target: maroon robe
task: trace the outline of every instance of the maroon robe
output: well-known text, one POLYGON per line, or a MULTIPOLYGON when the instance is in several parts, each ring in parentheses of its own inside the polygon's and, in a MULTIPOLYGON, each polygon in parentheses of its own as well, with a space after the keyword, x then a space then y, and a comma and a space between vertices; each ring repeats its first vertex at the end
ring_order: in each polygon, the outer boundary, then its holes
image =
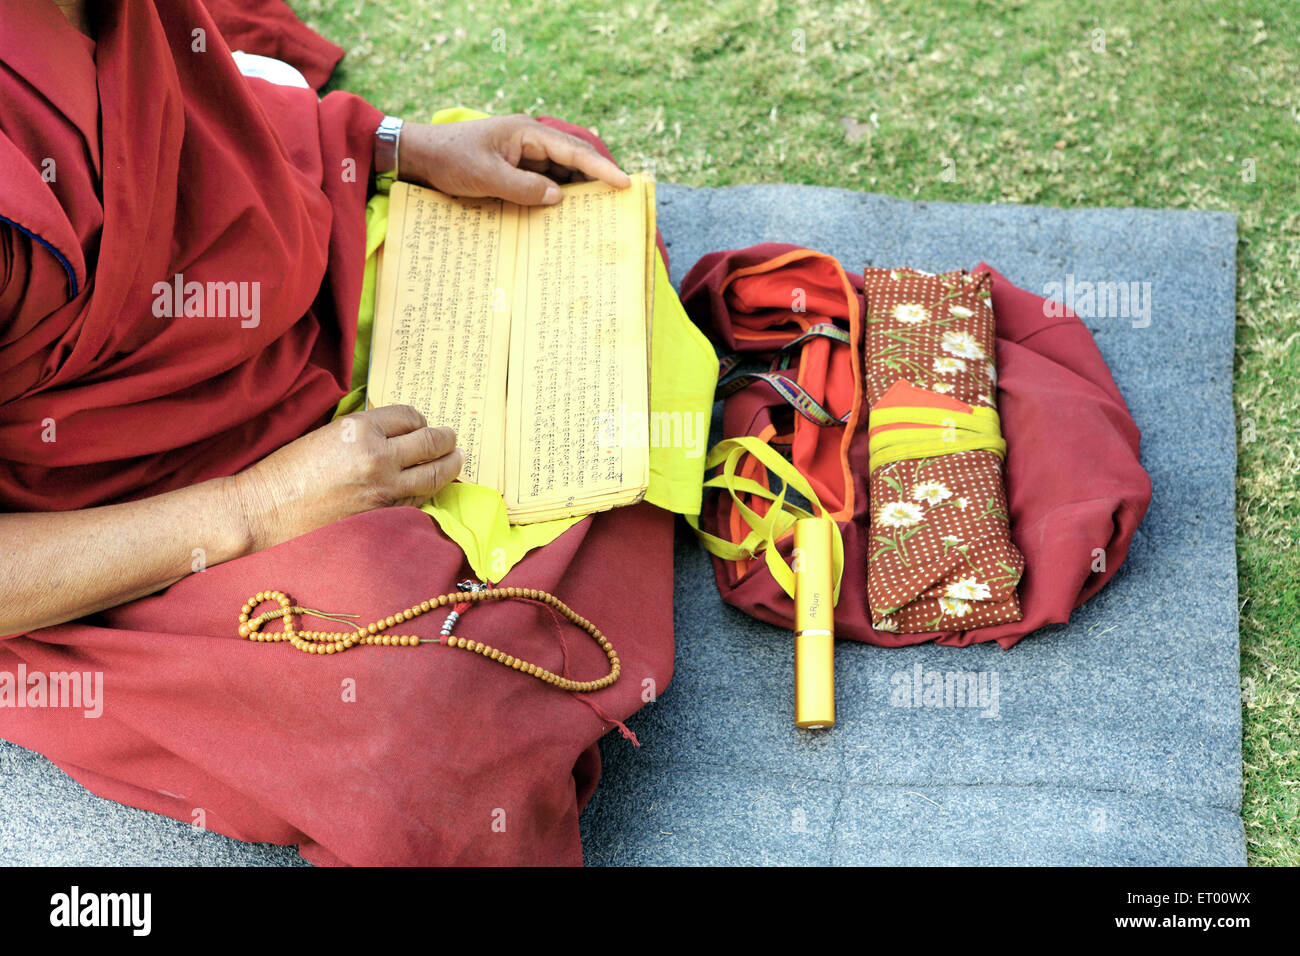
MULTIPOLYGON (((79 508, 144 497, 238 471, 327 420, 350 380, 364 257, 364 210, 378 110, 349 93, 316 94, 241 77, 211 16, 197 0, 100 2, 95 42, 73 30, 50 2, 0 0, 0 510, 31 511, 79 508), (155 283, 182 281, 256 283, 260 293, 256 320, 159 314, 155 283)), ((238 638, 239 607, 256 591, 279 588, 304 605, 376 618, 448 590, 468 571, 461 552, 422 511, 402 507, 358 515, 263 552, 195 573, 160 593, 78 621, 0 640, 0 672, 103 672, 105 706, 97 719, 71 708, 0 708, 0 736, 43 753, 96 794, 247 840, 295 844, 317 864, 580 863, 577 815, 599 778, 598 738, 611 726, 598 712, 621 720, 668 685, 672 666, 671 516, 644 504, 583 521, 515 567, 502 584, 550 589, 607 633, 624 662, 621 681, 584 701, 477 656, 440 647, 366 648, 324 658, 238 638)), ((533 605, 505 602, 472 607, 456 632, 582 680, 604 675, 606 658, 585 635, 533 605)), ((435 637, 441 616, 429 615, 407 629, 435 637)))

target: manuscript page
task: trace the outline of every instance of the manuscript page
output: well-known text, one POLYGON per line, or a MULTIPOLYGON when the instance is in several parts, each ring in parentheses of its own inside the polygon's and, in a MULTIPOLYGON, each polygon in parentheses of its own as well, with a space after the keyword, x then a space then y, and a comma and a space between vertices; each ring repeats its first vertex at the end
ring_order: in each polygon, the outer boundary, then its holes
POLYGON ((377 294, 367 395, 372 405, 410 404, 423 413, 430 425, 453 427, 466 458, 461 479, 503 490, 506 382, 510 332, 509 290, 512 286, 520 207, 491 199, 463 200, 398 181, 390 193, 390 217, 377 294))
POLYGON ((653 184, 636 175, 630 188, 618 191, 596 181, 567 186, 562 203, 529 208, 520 216, 508 381, 506 451, 506 504, 513 521, 526 522, 589 512, 639 500, 649 479, 648 412, 647 204, 653 184))

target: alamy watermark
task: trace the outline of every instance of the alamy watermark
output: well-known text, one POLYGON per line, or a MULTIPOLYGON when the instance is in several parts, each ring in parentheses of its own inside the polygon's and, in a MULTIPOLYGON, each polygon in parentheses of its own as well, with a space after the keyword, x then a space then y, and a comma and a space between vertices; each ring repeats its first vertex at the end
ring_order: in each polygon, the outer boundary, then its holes
POLYGON ((49 920, 51 926, 66 928, 88 927, 95 928, 114 927, 131 929, 133 935, 138 937, 151 935, 152 895, 148 892, 95 893, 82 891, 79 886, 73 885, 68 892, 53 894, 50 899, 51 910, 49 920))
POLYGON ((203 282, 193 281, 186 282, 182 273, 176 273, 171 281, 159 281, 152 286, 154 296, 153 315, 160 318, 201 317, 217 318, 240 317, 242 328, 256 328, 260 323, 260 281, 203 282))
POLYGON ((82 709, 86 718, 99 718, 103 711, 103 672, 29 672, 25 663, 19 663, 17 673, 0 670, 0 708, 57 708, 82 709))
POLYGON ((638 446, 684 448, 688 458, 698 458, 704 456, 708 436, 709 416, 702 412, 661 411, 653 410, 647 415, 639 411, 630 411, 621 404, 616 412, 601 412, 595 418, 599 448, 634 447, 638 446))
POLYGON ((1064 282, 1052 281, 1045 284, 1042 294, 1047 298, 1042 309, 1046 317, 1063 318, 1067 308, 1080 318, 1117 318, 1132 319, 1132 328, 1147 328, 1151 323, 1151 282, 1122 282, 1077 280, 1073 274, 1066 274, 1064 282))
POLYGON ((894 707, 921 708, 966 708, 979 710, 980 717, 998 719, 1000 714, 1000 674, 996 671, 949 671, 927 670, 918 661, 910 671, 898 671, 891 676, 890 705, 894 707))

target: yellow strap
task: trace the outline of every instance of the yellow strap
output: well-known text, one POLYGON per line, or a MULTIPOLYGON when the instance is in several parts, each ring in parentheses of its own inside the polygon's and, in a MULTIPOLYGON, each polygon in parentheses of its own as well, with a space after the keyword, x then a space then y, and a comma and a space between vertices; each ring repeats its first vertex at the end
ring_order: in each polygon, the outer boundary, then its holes
MULTIPOLYGON (((794 597, 794 574, 774 545, 792 532, 794 522, 800 518, 827 514, 811 486, 800 472, 769 445, 754 436, 739 436, 721 441, 711 449, 706 460, 706 468, 722 467, 720 473, 704 482, 704 487, 724 489, 730 494, 737 510, 750 529, 743 541, 737 543, 701 530, 697 516, 685 515, 686 521, 695 531, 704 549, 724 560, 737 561, 755 558, 761 553, 773 578, 789 596, 794 597), (736 470, 746 455, 751 455, 783 482, 779 492, 774 492, 755 481, 736 474, 736 470), (760 515, 741 500, 742 494, 755 496, 771 502, 766 515, 760 515), (812 512, 785 502, 787 488, 794 488, 814 507, 812 512)), ((838 601, 843 568, 843 544, 839 525, 832 521, 834 529, 832 563, 834 582, 834 600, 838 601)))
POLYGON ((935 457, 970 450, 988 450, 1005 459, 1006 444, 1001 435, 999 417, 993 409, 976 407, 969 413, 924 407, 903 406, 869 411, 868 429, 887 424, 911 423, 940 427, 894 428, 871 434, 869 441, 869 471, 873 472, 882 465, 901 460, 935 457))

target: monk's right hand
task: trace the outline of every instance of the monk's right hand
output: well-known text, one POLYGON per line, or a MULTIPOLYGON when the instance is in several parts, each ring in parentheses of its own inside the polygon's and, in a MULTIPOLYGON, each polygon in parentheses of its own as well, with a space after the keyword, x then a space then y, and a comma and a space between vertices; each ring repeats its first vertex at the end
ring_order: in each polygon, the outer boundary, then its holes
POLYGON ((409 405, 390 405, 344 416, 292 442, 234 477, 236 498, 247 522, 251 550, 261 550, 359 512, 400 505, 421 505, 458 475, 464 463, 464 452, 456 446, 454 430, 446 427, 429 427, 422 414, 409 405))

